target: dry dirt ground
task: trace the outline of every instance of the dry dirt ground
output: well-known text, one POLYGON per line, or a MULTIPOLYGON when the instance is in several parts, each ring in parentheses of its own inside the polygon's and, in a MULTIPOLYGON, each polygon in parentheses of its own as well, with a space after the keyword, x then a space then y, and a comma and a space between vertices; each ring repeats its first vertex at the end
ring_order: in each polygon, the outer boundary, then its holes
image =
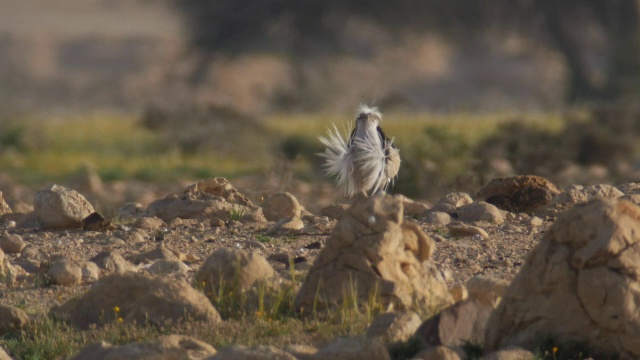
MULTIPOLYGON (((85 292, 90 285, 66 286, 47 285, 42 273, 35 268, 33 261, 25 261, 25 254, 31 254, 30 259, 40 259, 44 265, 53 255, 61 255, 76 260, 88 260, 104 250, 112 250, 132 262, 143 272, 147 266, 145 262, 137 263, 136 257, 162 246, 176 253, 190 269, 187 275, 180 275, 189 281, 208 256, 220 247, 230 247, 254 251, 266 257, 277 272, 284 278, 290 278, 289 259, 294 258, 296 271, 302 276, 320 252, 336 221, 327 217, 308 214, 302 217, 305 227, 300 233, 270 234, 275 222, 253 223, 243 223, 232 220, 221 226, 213 226, 211 222, 188 219, 175 219, 156 228, 146 229, 136 227, 132 221, 115 222, 114 229, 102 232, 79 230, 52 231, 40 229, 7 228, 7 223, 1 225, 8 233, 21 235, 27 246, 20 254, 6 254, 11 263, 22 266, 24 270, 16 285, 9 287, 0 287, 0 299, 2 303, 19 307, 31 313, 43 313, 53 306, 85 292)), ((436 240, 435 261, 450 287, 459 283, 463 284, 476 274, 494 274, 501 278, 509 278, 517 273, 529 252, 537 243, 551 223, 550 218, 538 225, 528 215, 508 213, 502 224, 495 224, 484 221, 473 223, 488 233, 488 240, 478 236, 455 237, 450 234, 447 226, 430 224, 423 216, 417 215, 406 216, 405 221, 417 223, 425 232, 436 240)))

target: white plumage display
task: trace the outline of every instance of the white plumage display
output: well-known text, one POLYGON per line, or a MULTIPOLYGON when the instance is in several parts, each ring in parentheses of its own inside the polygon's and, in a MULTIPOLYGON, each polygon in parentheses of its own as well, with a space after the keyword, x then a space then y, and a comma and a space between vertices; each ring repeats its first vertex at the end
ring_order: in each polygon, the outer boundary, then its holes
POLYGON ((319 137, 320 141, 326 146, 325 152, 318 154, 325 159, 325 171, 328 175, 337 177, 338 186, 342 188, 347 196, 353 196, 357 194, 371 195, 385 191, 397 175, 401 162, 398 149, 393 145, 393 140, 386 137, 380 126, 382 115, 376 107, 370 107, 363 105, 359 108, 355 126, 348 139, 343 138, 335 125, 328 132, 327 137, 319 137))

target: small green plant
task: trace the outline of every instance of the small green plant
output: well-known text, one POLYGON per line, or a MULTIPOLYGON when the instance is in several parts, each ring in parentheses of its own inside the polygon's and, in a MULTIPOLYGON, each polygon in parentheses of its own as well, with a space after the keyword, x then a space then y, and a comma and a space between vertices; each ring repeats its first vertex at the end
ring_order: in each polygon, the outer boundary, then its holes
POLYGON ((266 244, 267 243, 271 242, 272 239, 268 236, 263 234, 258 234, 257 236, 256 234, 256 239, 258 242, 266 244))
POLYGON ((437 229, 433 230, 433 232, 437 234, 442 236, 446 236, 448 233, 448 231, 446 227, 435 228, 437 229))
POLYGON ((244 216, 246 211, 243 207, 235 206, 227 212, 232 221, 238 221, 244 216))
POLYGON ((18 121, 11 120, 7 121, 0 118, 0 124, 2 124, 0 130, 0 151, 10 148, 16 150, 24 150, 26 146, 25 137, 27 128, 18 121))

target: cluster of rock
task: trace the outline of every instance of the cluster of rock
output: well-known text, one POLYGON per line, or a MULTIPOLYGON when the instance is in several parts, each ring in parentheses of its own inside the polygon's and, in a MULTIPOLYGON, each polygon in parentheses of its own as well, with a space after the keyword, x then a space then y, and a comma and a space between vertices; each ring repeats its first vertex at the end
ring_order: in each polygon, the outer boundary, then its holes
POLYGON ((359 302, 364 302, 373 294, 377 294, 385 307, 405 309, 415 307, 416 304, 424 304, 438 309, 452 302, 448 289, 442 277, 429 260, 435 248, 435 242, 415 224, 403 222, 403 203, 399 198, 385 196, 357 200, 345 213, 335 227, 323 250, 317 258, 296 298, 296 306, 309 309, 320 309, 338 305, 345 300, 345 294, 355 297, 359 302))
MULTIPOLYGON (((560 343, 584 342, 599 356, 640 357, 640 299, 640 225, 640 184, 580 186, 575 184, 563 191, 539 176, 520 176, 494 179, 473 198, 465 193, 449 193, 431 208, 401 196, 377 196, 357 199, 350 207, 333 205, 321 213, 339 219, 294 298, 298 311, 331 309, 348 301, 364 305, 374 297, 388 312, 375 319, 364 336, 338 339, 320 350, 300 345, 285 348, 233 346, 218 350, 197 339, 179 335, 163 336, 151 342, 116 346, 103 342, 91 344, 77 354, 75 359, 146 358, 169 359, 390 359, 385 345, 418 337, 425 346, 413 359, 465 359, 464 344, 482 344, 486 359, 531 359, 542 338, 551 336, 560 343), (484 274, 450 288, 432 260, 437 242, 417 224, 404 218, 408 213, 428 224, 446 227, 453 237, 472 237, 482 241, 490 237, 481 224, 501 224, 518 213, 528 213, 531 224, 555 220, 513 280, 484 274), (417 314, 427 307, 435 315, 423 319, 417 314)), ((160 324, 188 319, 214 325, 224 321, 210 301, 220 290, 250 292, 259 287, 284 286, 269 262, 257 253, 224 247, 209 255, 188 283, 183 255, 161 247, 128 260, 114 251, 105 251, 87 260, 41 255, 10 229, 22 226, 40 226, 52 229, 82 228, 96 212, 88 201, 78 192, 54 185, 37 193, 32 214, 14 214, 0 195, 0 219, 7 229, 0 237, 0 281, 13 284, 23 271, 33 268, 46 272, 51 283, 66 286, 93 283, 89 291, 52 309, 53 314, 83 329, 112 322, 160 324), (182 272, 183 277, 171 278, 157 275, 182 272), (6 254, 20 254, 13 265, 6 254)), ((213 226, 223 226, 230 222, 274 222, 269 233, 298 233, 312 227, 313 214, 308 214, 291 193, 272 194, 257 207, 222 178, 215 178, 196 183, 180 193, 152 202, 146 209, 128 204, 120 213, 137 217, 136 229, 156 229, 162 224, 188 218, 209 222, 213 226)), ((30 316, 15 307, 0 304, 0 335, 28 327, 30 316)), ((114 228, 107 221, 98 219, 99 228, 114 228)))

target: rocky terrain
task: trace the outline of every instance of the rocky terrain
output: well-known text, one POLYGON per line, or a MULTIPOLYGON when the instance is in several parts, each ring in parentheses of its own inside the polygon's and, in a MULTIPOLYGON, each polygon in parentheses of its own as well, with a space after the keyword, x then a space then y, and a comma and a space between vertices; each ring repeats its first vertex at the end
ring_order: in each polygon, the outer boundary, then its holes
POLYGON ((342 314, 341 322, 347 321, 346 307, 373 314, 368 328, 356 335, 311 340, 304 344, 286 340, 287 346, 229 344, 215 347, 192 333, 161 333, 152 339, 115 344, 86 335, 71 356, 75 359, 439 359, 626 358, 640 357, 638 305, 639 301, 640 219, 640 184, 580 186, 576 184, 563 189, 536 175, 493 179, 475 194, 448 193, 431 206, 397 194, 353 199, 349 204, 333 204, 313 213, 291 193, 271 193, 258 204, 251 201, 224 178, 206 179, 144 205, 127 202, 112 219, 105 219, 81 193, 56 184, 37 192, 32 203, 13 209, 0 197, 0 359, 23 358, 23 354, 11 352, 16 340, 48 318, 85 334, 120 323, 162 328, 167 323, 193 322, 213 328, 225 326, 238 306, 221 301, 242 295, 243 312, 259 318, 272 311, 299 320, 325 318, 322 314, 342 314))

